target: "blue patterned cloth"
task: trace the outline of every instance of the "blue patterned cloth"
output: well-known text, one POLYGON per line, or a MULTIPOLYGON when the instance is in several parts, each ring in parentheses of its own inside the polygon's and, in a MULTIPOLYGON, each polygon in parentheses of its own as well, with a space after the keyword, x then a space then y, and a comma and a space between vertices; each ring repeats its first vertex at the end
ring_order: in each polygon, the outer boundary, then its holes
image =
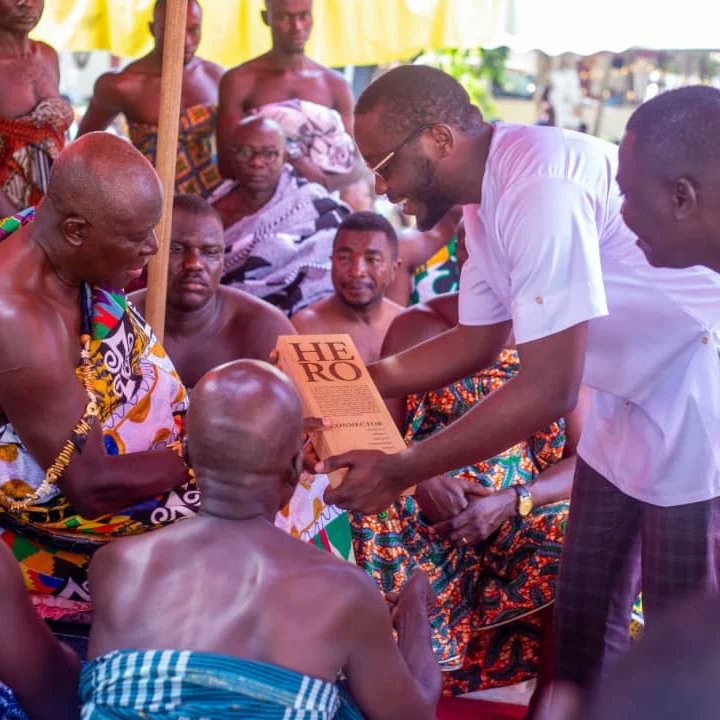
POLYGON ((28 720, 27 716, 20 707, 12 691, 5 685, 0 682, 0 720, 28 720))
POLYGON ((83 705, 81 720, 219 720, 243 718, 258 720, 363 720, 361 715, 341 685, 331 683, 273 665, 215 654, 165 650, 136 651, 120 650, 102 656, 88 663, 83 669, 80 682, 80 694, 83 705))

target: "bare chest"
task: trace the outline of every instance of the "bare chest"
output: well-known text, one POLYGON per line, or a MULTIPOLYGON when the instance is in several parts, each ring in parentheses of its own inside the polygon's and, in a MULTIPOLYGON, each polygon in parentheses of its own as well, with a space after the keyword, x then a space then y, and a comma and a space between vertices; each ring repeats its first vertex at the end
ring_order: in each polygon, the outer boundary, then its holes
POLYGON ((247 99, 244 110, 248 111, 263 105, 294 99, 306 100, 329 107, 334 107, 335 103, 333 92, 324 73, 316 71, 278 75, 269 73, 260 73, 251 94, 247 99))
POLYGON ((31 53, 30 58, 0 58, 0 117, 13 118, 27 114, 42 100, 59 95, 58 78, 54 66, 45 58, 38 53, 31 53))

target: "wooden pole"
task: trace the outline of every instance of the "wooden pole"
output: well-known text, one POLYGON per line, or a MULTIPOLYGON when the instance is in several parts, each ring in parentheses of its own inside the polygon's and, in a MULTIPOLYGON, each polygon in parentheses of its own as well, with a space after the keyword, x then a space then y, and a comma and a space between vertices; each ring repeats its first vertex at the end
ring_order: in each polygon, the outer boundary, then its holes
POLYGON ((175 187, 177 148, 182 87, 184 48, 188 0, 169 0, 165 6, 164 42, 156 166, 162 184, 164 197, 163 212, 157 231, 159 249, 157 255, 151 259, 148 271, 148 286, 146 304, 146 318, 162 343, 164 336, 167 279, 172 219, 172 206, 175 187))

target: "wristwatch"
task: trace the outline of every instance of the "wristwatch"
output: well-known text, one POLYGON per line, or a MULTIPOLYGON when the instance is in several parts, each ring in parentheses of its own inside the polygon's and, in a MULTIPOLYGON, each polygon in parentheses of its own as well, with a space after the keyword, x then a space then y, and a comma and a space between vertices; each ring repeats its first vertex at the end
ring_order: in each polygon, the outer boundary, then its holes
POLYGON ((520 517, 525 517, 529 515, 533 508, 533 499, 529 489, 525 484, 517 484, 513 486, 517 496, 517 512, 520 517))

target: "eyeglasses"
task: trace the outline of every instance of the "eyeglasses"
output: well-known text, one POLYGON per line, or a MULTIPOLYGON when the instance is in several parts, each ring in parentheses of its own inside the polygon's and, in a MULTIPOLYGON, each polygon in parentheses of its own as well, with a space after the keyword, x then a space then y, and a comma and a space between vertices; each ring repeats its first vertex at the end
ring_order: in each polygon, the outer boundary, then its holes
POLYGON ((381 177, 385 176, 380 172, 383 167, 387 165, 402 148, 425 130, 432 127, 436 123, 429 123, 421 126, 412 131, 408 136, 379 162, 374 166, 369 169, 373 172, 381 177))
POLYGON ((234 149, 234 154, 245 163, 250 163, 257 157, 259 157, 265 165, 270 165, 279 158, 280 152, 276 149, 268 148, 264 148, 257 150, 249 146, 241 146, 234 149))

